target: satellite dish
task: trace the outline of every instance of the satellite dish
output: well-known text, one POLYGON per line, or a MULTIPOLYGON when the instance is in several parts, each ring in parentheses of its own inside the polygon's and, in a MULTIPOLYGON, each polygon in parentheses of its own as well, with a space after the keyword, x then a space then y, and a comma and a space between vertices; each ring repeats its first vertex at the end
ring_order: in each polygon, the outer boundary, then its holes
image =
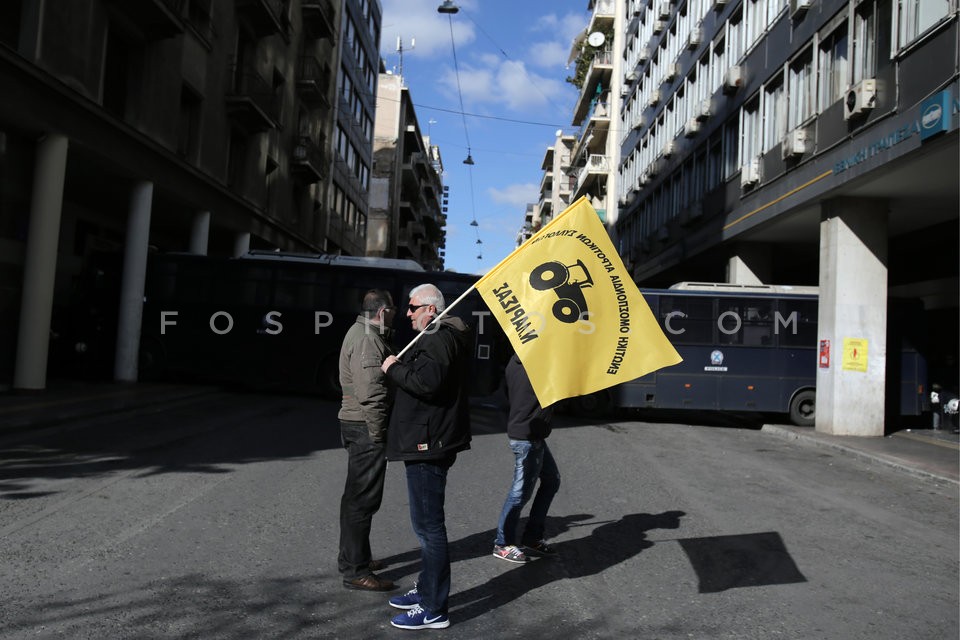
POLYGON ((604 34, 600 32, 594 32, 588 35, 587 41, 590 46, 595 47, 599 47, 603 45, 606 39, 604 34))

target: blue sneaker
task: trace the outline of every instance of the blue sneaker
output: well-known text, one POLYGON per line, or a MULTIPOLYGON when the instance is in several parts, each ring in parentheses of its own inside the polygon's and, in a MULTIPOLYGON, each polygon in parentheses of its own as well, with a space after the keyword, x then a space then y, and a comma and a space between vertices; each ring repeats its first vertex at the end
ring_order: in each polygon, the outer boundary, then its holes
POLYGON ((394 617, 391 621, 391 625, 398 628, 405 629, 439 629, 446 628, 451 624, 447 615, 434 615, 427 611, 417 604, 405 612, 394 617))
POLYGON ((395 596, 389 599, 389 604, 394 607, 400 609, 409 610, 419 606, 420 602, 420 597, 415 583, 413 588, 405 594, 399 596, 395 596))

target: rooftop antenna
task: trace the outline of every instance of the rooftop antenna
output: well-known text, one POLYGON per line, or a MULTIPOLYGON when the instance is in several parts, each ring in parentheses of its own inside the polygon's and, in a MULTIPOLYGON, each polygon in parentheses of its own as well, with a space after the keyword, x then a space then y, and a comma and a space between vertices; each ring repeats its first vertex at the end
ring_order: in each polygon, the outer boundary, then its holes
MULTIPOLYGON (((403 77, 403 54, 404 50, 403 41, 401 36, 397 36, 397 41, 396 50, 399 56, 398 75, 403 77)), ((411 38, 409 50, 413 50, 415 47, 415 38, 411 38)))

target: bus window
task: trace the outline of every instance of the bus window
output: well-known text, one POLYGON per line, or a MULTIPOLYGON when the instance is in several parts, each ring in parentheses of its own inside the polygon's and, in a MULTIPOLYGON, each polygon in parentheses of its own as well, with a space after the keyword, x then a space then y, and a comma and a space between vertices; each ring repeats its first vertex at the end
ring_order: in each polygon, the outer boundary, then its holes
POLYGON ((678 296, 662 295, 659 301, 659 318, 661 325, 671 342, 675 344, 710 344, 714 341, 712 327, 714 322, 712 297, 678 296))
POLYGON ((720 344, 748 346, 754 347, 761 346, 773 346, 774 329, 773 324, 772 301, 764 298, 719 298, 718 303, 717 316, 718 340, 720 344))
POLYGON ((780 345, 786 347, 805 347, 814 348, 817 344, 817 299, 780 299, 775 327, 780 345))

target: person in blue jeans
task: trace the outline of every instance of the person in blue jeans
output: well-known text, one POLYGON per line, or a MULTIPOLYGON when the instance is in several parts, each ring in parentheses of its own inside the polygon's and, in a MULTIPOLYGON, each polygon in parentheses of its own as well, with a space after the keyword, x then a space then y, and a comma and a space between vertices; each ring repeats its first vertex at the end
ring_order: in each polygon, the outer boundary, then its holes
POLYGON ((544 540, 545 520, 551 504, 560 486, 559 470, 546 441, 551 431, 552 407, 542 408, 519 358, 515 353, 508 362, 504 375, 509 405, 507 427, 509 445, 514 455, 514 477, 500 516, 492 556, 507 561, 517 563, 527 562, 531 556, 538 557, 555 555, 556 551, 544 540), (539 479, 539 485, 522 536, 518 530, 522 510, 533 494, 539 479))
POLYGON ((449 627, 448 611, 451 576, 444 507, 447 475, 459 452, 470 448, 471 439, 468 386, 470 378, 469 365, 473 347, 472 333, 459 317, 440 317, 446 306, 442 293, 433 284, 424 284, 412 289, 406 315, 419 338, 401 359, 391 355, 385 359, 381 368, 396 389, 396 395, 387 432, 387 460, 405 462, 411 524, 421 548, 421 571, 413 589, 403 595, 390 598, 389 605, 406 611, 390 620, 393 626, 403 629, 435 629, 449 627))

